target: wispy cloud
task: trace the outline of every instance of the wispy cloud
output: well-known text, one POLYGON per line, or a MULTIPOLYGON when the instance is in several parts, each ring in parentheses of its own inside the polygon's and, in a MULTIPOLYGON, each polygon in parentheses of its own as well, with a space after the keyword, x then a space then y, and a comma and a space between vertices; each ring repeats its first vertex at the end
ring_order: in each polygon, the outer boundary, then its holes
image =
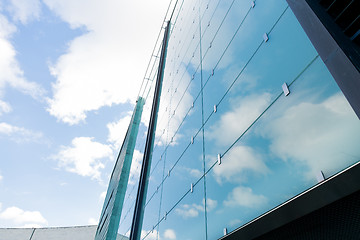
MULTIPOLYGON (((202 204, 195 204, 195 203, 190 205, 188 204, 184 204, 175 210, 176 213, 186 219, 187 218, 193 218, 198 216, 199 214, 199 212, 204 212, 205 210, 205 202, 203 198, 202 204)), ((207 198, 207 212, 209 212, 216 208, 217 204, 217 201, 209 198, 207 198)))
POLYGON ((31 20, 38 19, 40 15, 41 9, 41 5, 39 0, 9 0, 8 2, 7 9, 12 15, 14 21, 19 21, 24 24, 28 23, 31 20))
POLYGON ((42 133, 26 129, 22 127, 20 127, 14 126, 4 122, 0 122, 0 138, 4 136, 5 136, 9 139, 18 143, 31 142, 42 143, 46 142, 46 141, 42 133))
POLYGON ((12 109, 10 105, 6 102, 5 102, 0 99, 0 116, 4 113, 9 113, 12 109))
POLYGON ((252 95, 244 97, 238 98, 232 100, 232 109, 221 116, 218 122, 209 127, 211 128, 206 134, 207 137, 215 141, 217 145, 223 146, 227 146, 234 142, 251 124, 261 113, 269 104, 271 97, 269 93, 265 93, 261 95, 252 95))
POLYGON ((90 177, 94 179, 100 180, 100 176, 101 174, 100 170, 104 168, 103 160, 111 158, 113 155, 113 151, 108 145, 102 144, 93 140, 93 138, 87 137, 77 137, 72 140, 71 146, 62 146, 60 151, 55 155, 51 157, 58 161, 59 166, 67 171, 75 173, 79 175, 84 176, 90 177))
POLYGON ((240 207, 254 208, 258 208, 262 206, 267 203, 267 201, 266 197, 262 195, 258 195, 254 193, 253 193, 252 189, 247 187, 239 186, 240 187, 235 187, 232 191, 228 196, 227 200, 224 201, 224 205, 228 207, 237 207, 242 206, 240 207))

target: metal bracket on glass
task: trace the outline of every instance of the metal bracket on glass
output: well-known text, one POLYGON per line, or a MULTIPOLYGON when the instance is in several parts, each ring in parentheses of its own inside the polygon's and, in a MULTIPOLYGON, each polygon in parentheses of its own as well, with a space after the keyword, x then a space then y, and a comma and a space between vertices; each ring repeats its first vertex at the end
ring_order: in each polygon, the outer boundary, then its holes
POLYGON ((282 86, 283 91, 285 96, 288 96, 290 93, 287 83, 284 83, 282 86))
POLYGON ((194 142, 194 137, 191 137, 191 144, 195 143, 194 142))
POLYGON ((212 42, 210 42, 209 47, 210 49, 212 46, 212 42))
POLYGON ((168 173, 168 177, 170 177, 170 173, 171 171, 169 169, 168 173))
POLYGON ((217 111, 217 105, 214 105, 214 113, 218 112, 217 111))
POLYGON ((218 154, 217 159, 218 165, 222 164, 221 163, 221 154, 218 154))
POLYGON ((165 212, 164 219, 165 221, 167 218, 167 212, 165 212))
POLYGON ((319 171, 316 177, 318 182, 319 183, 323 181, 324 179, 325 181, 325 177, 322 171, 319 171))
POLYGON ((191 107, 194 108, 194 102, 193 102, 191 107))
POLYGON ((227 228, 224 228, 223 231, 224 236, 227 235, 227 228))
POLYGON ((194 187, 192 182, 191 185, 190 192, 193 193, 193 187, 194 187))
POLYGON ((213 77, 214 73, 214 69, 212 69, 212 72, 211 74, 213 77))
POLYGON ((251 6, 253 9, 255 6, 255 1, 252 1, 251 6))
POLYGON ((266 33, 264 33, 263 36, 264 41, 267 42, 269 39, 268 34, 266 33))

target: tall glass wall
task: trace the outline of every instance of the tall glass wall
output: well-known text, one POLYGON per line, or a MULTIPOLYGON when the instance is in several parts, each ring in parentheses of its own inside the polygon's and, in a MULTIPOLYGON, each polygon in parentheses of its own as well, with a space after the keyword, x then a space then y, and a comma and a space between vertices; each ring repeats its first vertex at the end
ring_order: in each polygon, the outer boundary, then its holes
MULTIPOLYGON (((346 100, 290 9, 285 0, 208 0, 204 1, 178 1, 173 13, 161 101, 156 132, 156 143, 153 154, 142 234, 142 239, 216 239, 257 217, 316 184, 320 171, 327 178, 360 160, 360 122, 346 100), (286 93, 287 85, 290 93, 286 93)), ((134 197, 129 196, 133 187, 129 187, 120 225, 120 234, 128 234, 132 218, 134 197)), ((149 99, 146 104, 152 105, 149 99)))

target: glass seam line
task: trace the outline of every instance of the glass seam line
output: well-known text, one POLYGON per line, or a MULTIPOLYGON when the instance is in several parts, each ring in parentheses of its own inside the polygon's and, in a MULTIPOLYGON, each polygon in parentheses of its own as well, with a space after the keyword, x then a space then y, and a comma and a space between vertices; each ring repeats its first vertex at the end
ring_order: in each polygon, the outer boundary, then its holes
MULTIPOLYGON (((264 40, 263 39, 255 51, 252 55, 248 60, 242 69, 229 87, 223 96, 220 100, 217 105, 219 106, 232 87, 240 76, 247 66, 251 61, 258 51, 263 44, 264 42, 264 40)), ((274 24, 270 30, 268 34, 270 35, 272 31, 284 14, 288 8, 288 6, 287 6, 274 24)), ((191 144, 189 142, 187 146, 178 159, 170 170, 171 171, 176 166, 179 161, 191 144)), ((213 114, 213 112, 211 112, 209 116, 205 122, 203 126, 200 127, 195 136, 195 138, 198 134, 206 124, 210 118, 213 114)), ((161 185, 168 176, 166 176, 162 181, 159 186, 161 185)), ((152 195, 155 195, 156 194, 156 190, 155 193, 152 195)), ((198 98, 199 97, 199 93, 197 97, 198 98)), ((203 89, 200 90, 203 91, 203 89)), ((167 149, 168 145, 166 148, 167 149)))
MULTIPOLYGON (((283 92, 280 92, 277 96, 265 109, 249 126, 230 146, 221 156, 225 156, 228 152, 248 131, 270 108, 283 94, 283 92)), ((294 79, 289 85, 290 86, 312 65, 319 56, 320 55, 316 55, 307 65, 294 79)), ((194 187, 213 169, 216 164, 217 166, 217 162, 216 160, 206 172, 204 175, 203 175, 194 183, 194 187)), ((189 194, 190 190, 190 188, 173 206, 168 212, 167 210, 167 215, 182 201, 185 197, 185 196, 189 194)), ((156 226, 161 223, 161 221, 165 218, 163 218, 154 226, 156 226)), ((142 238, 145 239, 145 238, 146 237, 142 238)))
MULTIPOLYGON (((224 51, 221 57, 215 66, 214 70, 217 67, 228 48, 238 31, 245 20, 248 14, 252 8, 250 8, 246 15, 244 17, 235 33, 232 38, 228 45, 224 51)), ((180 101, 181 101, 192 81, 192 79, 188 84, 188 85, 176 108, 180 105, 180 101)), ((212 41, 215 39, 218 32, 221 27, 222 24, 221 24, 218 29, 212 40, 212 41)), ((201 90, 197 95, 194 101, 194 103, 196 102, 201 93, 202 89, 201 90)), ((210 75, 205 83, 204 87, 205 87, 211 77, 210 75)), ((184 75, 191 61, 191 59, 186 68, 183 75, 184 75)), ((222 23, 223 23, 227 15, 228 14, 226 14, 223 19, 222 23)), ((204 59, 206 55, 209 49, 209 47, 204 55, 204 59)), ((186 114, 182 122, 185 120, 188 114, 186 114)), ((230 8, 229 8, 227 13, 229 12, 231 7, 232 7, 232 4, 231 4, 230 8)), ((198 66, 194 74, 196 73, 199 67, 199 64, 198 66)), ((176 134, 179 128, 178 128, 176 132, 175 132, 176 134)), ((235 1, 231 2, 233 3, 235 1)), ((175 136, 176 135, 172 136, 175 137, 175 136)), ((195 51, 197 48, 196 46, 196 48, 195 51)), ((189 110, 188 112, 190 112, 189 110)))
MULTIPOLYGON (((230 42, 223 53, 221 57, 217 63, 216 66, 220 63, 221 59, 227 50, 228 48, 238 31, 248 14, 252 8, 251 7, 245 16, 242 21, 232 38, 230 42)), ((185 120, 187 118, 188 114, 192 108, 191 106, 188 111, 186 115, 184 117, 181 123, 175 133, 173 137, 175 137, 180 127, 185 120)), ((188 84, 188 85, 176 108, 180 105, 180 102, 185 94, 192 81, 192 79, 188 84)), ((197 95, 194 101, 194 103, 196 102, 200 95, 203 89, 204 88, 202 88, 197 95)), ((218 29, 212 40, 212 42, 215 38, 222 24, 221 24, 218 29)), ((210 75, 205 83, 204 87, 205 87, 211 77, 210 75)), ((227 12, 228 13, 230 10, 234 1, 233 1, 230 7, 227 12)), ((227 15, 227 14, 226 14, 222 22, 223 23, 227 15)), ((204 55, 204 59, 206 55, 207 51, 208 53, 208 48, 205 54, 204 55)), ((196 73, 199 67, 200 66, 198 66, 194 74, 196 73)), ((185 73, 187 68, 186 68, 184 72, 185 73)), ((166 146, 166 150, 168 147, 169 146, 166 146)), ((191 61, 187 64, 189 65, 191 61)), ((195 51, 197 49, 196 47, 195 51)), ((157 166, 157 164, 154 165, 157 166)), ((162 153, 161 156, 163 155, 162 153)))
MULTIPOLYGON (((204 214, 205 234, 205 239, 207 240, 208 239, 207 220, 207 203, 206 184, 206 180, 205 173, 206 169, 205 162, 205 135, 204 128, 202 128, 202 148, 203 168, 204 180, 203 180, 204 200, 204 214)), ((202 54, 202 44, 201 19, 201 15, 200 11, 201 5, 199 7, 199 42, 200 50, 199 48, 200 60, 200 71, 201 89, 203 89, 203 75, 202 54)), ((204 125, 204 100, 203 91, 201 91, 201 111, 202 125, 204 125)))
MULTIPOLYGON (((213 42, 217 35, 217 34, 222 26, 223 23, 227 16, 227 15, 231 8, 235 0, 233 0, 233 1, 230 6, 227 12, 223 18, 221 23, 218 28, 212 39, 212 43, 213 42)), ((182 75, 180 80, 182 79, 186 72, 191 62, 191 59, 187 64, 187 65, 182 75)), ((219 1, 216 7, 210 20, 211 21, 219 5, 219 1)), ((185 57, 186 54, 190 46, 189 44, 189 46, 181 61, 182 62, 185 57)), ((205 54, 204 53, 204 57, 205 59, 206 54, 207 56, 208 48, 205 54)), ((197 71, 199 67, 198 65, 197 68, 195 72, 193 73, 194 75, 197 71)), ((208 25, 205 29, 204 34, 208 28, 208 25)), ((198 47, 198 45, 197 45, 194 51, 196 51, 198 47)), ((180 81, 177 87, 179 86, 181 81, 180 81)), ((190 80, 189 85, 191 82, 190 80)), ((179 69, 179 66, 178 67, 179 69)))
MULTIPOLYGON (((189 62, 188 62, 186 67, 184 71, 176 88, 178 88, 180 84, 182 81, 183 77, 187 71, 188 67, 189 68, 191 62, 191 58, 189 62)), ((185 53, 183 56, 182 60, 179 62, 183 62, 183 61, 190 47, 190 43, 185 53)), ((211 21, 219 5, 219 1, 210 19, 210 21, 211 21)), ((178 104, 179 105, 182 99, 185 94, 188 87, 187 87, 183 95, 178 104)), ((166 115, 162 115, 160 119, 161 119, 160 122, 164 119, 162 118, 166 115)), ((205 29, 204 34, 208 28, 208 25, 205 29)), ((194 51, 196 51, 198 47, 198 45, 197 45, 194 51)), ((205 11, 202 17, 202 19, 205 14, 205 11)), ((188 86, 190 85, 191 81, 188 84, 188 86)), ((181 66, 179 65, 177 68, 178 68, 181 66)), ((196 70, 194 74, 198 71, 196 70)), ((178 106, 177 106, 175 110, 176 110, 178 106)), ((191 41, 192 43, 192 40, 191 41)), ((197 68, 198 70, 198 67, 197 68)))

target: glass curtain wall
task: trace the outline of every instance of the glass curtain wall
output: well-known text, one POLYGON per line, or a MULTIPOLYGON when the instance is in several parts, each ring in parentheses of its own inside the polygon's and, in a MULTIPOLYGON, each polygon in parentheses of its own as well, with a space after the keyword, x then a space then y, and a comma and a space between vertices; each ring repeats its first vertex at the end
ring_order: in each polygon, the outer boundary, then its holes
MULTIPOLYGON (((360 160, 360 122, 346 100, 285 1, 273 0, 228 0, 184 1, 178 0, 173 13, 155 141, 142 234, 142 239, 216 239, 248 222, 318 183, 317 177, 322 172, 326 179, 360 160)), ((129 233, 137 184, 135 176, 128 188, 120 225, 120 233, 125 235, 129 233)), ((152 101, 147 101, 144 112, 144 119, 149 116, 146 107, 152 101)), ((139 150, 145 136, 140 136, 139 150)))

